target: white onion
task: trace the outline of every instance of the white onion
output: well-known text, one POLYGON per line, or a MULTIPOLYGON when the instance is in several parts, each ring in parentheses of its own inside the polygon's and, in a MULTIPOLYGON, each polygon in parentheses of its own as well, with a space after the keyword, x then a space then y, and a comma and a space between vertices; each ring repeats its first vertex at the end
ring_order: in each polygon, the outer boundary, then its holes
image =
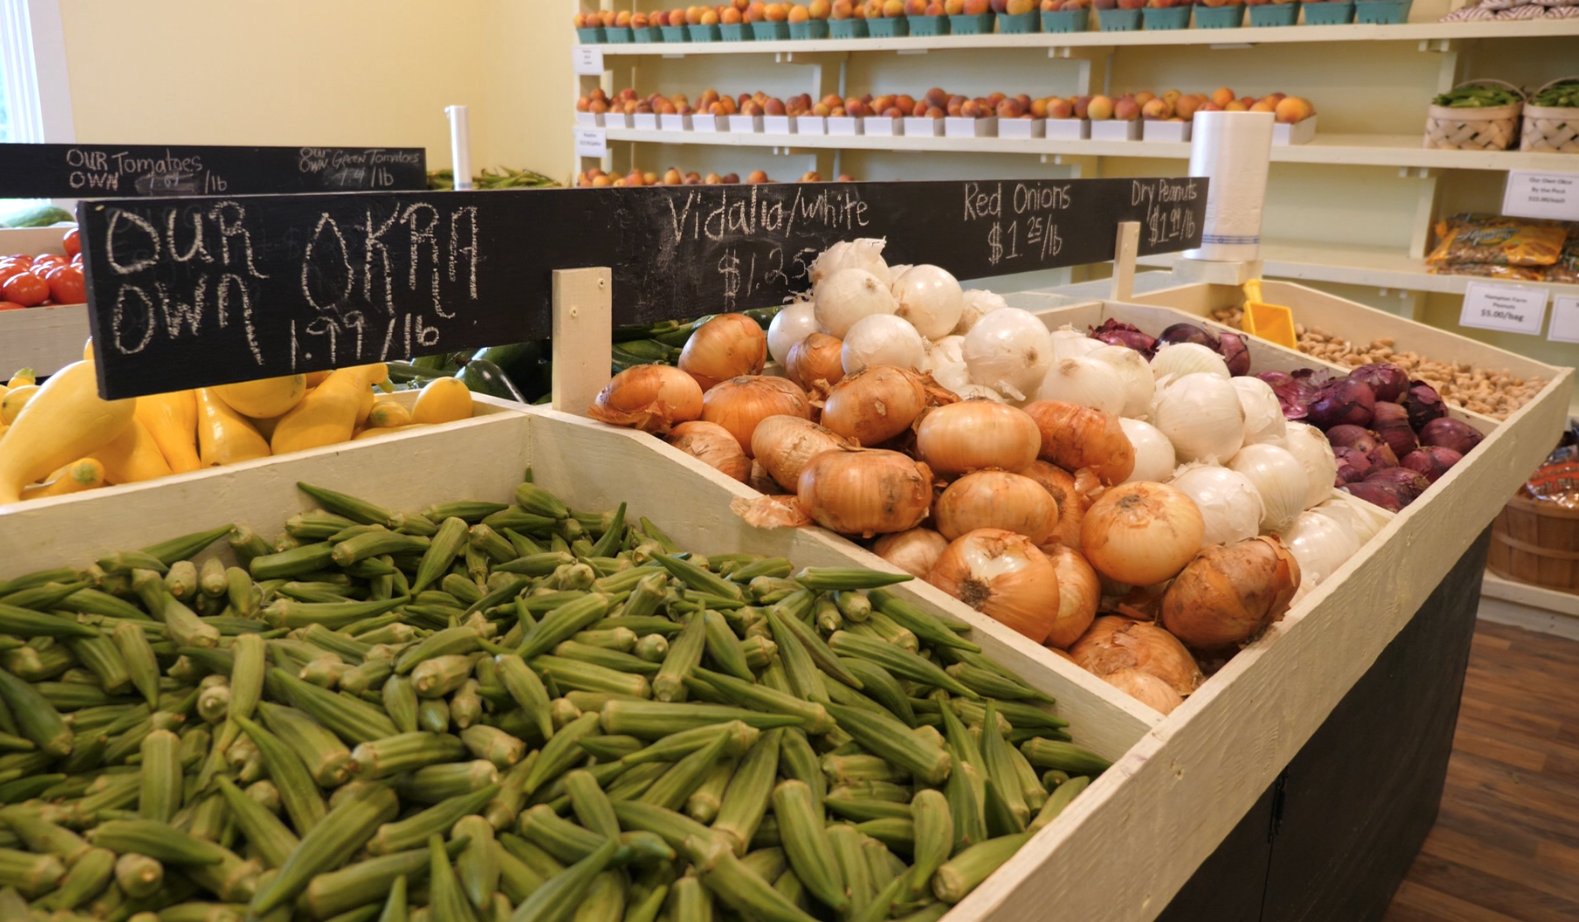
POLYGON ((846 375, 851 375, 871 365, 890 365, 902 368, 918 369, 923 363, 926 349, 920 335, 910 323, 896 316, 887 314, 875 314, 863 318, 852 325, 843 341, 841 352, 841 361, 846 375))
POLYGON ((1226 378, 1207 373, 1190 373, 1167 383, 1155 397, 1150 420, 1173 443, 1179 460, 1221 462, 1233 457, 1242 447, 1244 434, 1244 412, 1239 402, 1238 393, 1226 378))
POLYGON ((1303 467, 1295 456, 1280 446, 1268 444, 1245 445, 1228 463, 1228 467, 1248 478, 1261 497, 1263 505, 1261 528, 1263 532, 1276 532, 1288 527, 1301 512, 1307 495, 1309 482, 1303 467))
POLYGON ((1101 410, 1117 416, 1125 405, 1126 387, 1124 379, 1114 367, 1094 358, 1081 356, 1057 359, 1044 378, 1036 395, 1038 400, 1055 400, 1101 410))
POLYGON ((1143 421, 1129 418, 1119 418, 1120 426, 1134 448, 1135 460, 1134 470, 1124 482, 1146 481, 1163 483, 1169 480, 1176 465, 1176 457, 1172 443, 1155 427, 1143 421))
POLYGON ((989 386, 1015 400, 1022 400, 1039 386, 1054 361, 1050 334, 1044 323, 1032 314, 1018 308, 1003 308, 986 315, 966 334, 963 355, 969 369, 972 383, 989 386))
POLYGON ((1303 507, 1308 509, 1332 496, 1337 475, 1337 463, 1330 444, 1320 430, 1306 424, 1290 421, 1286 425, 1285 447, 1300 461, 1309 479, 1309 490, 1303 507))
POLYGON ((1067 325, 1051 332, 1055 358, 1060 359, 1088 355, 1098 349, 1102 348, 1105 344, 1067 325))
POLYGON ((1266 382, 1253 376, 1245 375, 1231 378, 1231 383, 1237 392, 1245 417, 1245 430, 1244 441, 1246 445, 1267 443, 1280 445, 1284 443, 1287 431, 1285 418, 1276 395, 1266 382))
POLYGON ((810 299, 789 304, 775 316, 771 322, 767 334, 768 347, 773 360, 783 366, 790 349, 796 344, 812 333, 819 332, 819 324, 816 317, 814 304, 810 299))
POLYGON ((958 388, 950 388, 962 399, 984 398, 999 403, 1009 403, 1008 399, 1001 393, 987 386, 967 383, 958 388))
POLYGON ((1361 542, 1344 524, 1315 511, 1307 511, 1299 514, 1290 527, 1283 531, 1281 538, 1285 546, 1299 563, 1302 586, 1315 586, 1339 568, 1360 550, 1361 542))
POLYGON ((842 340, 856 321, 874 314, 892 314, 898 309, 886 282, 868 271, 853 268, 842 270, 828 278, 817 288, 814 312, 819 325, 830 335, 842 340))
POLYGON ((1005 299, 1001 296, 983 289, 973 289, 962 292, 962 303, 963 307, 960 319, 952 332, 958 335, 964 335, 979 321, 982 316, 1007 306, 1005 299))
POLYGON ((897 315, 910 322, 924 338, 937 339, 949 335, 958 323, 964 307, 963 295, 958 282, 952 274, 935 265, 919 265, 908 268, 903 274, 896 273, 890 289, 898 305, 897 315))
POLYGON ((1377 506, 1342 492, 1334 492, 1330 498, 1315 506, 1312 511, 1320 513, 1344 525, 1363 545, 1373 538, 1392 518, 1393 514, 1377 506))
POLYGON ((832 245, 815 259, 810 266, 810 279, 814 286, 820 286, 822 282, 844 269, 858 268, 873 274, 886 286, 891 280, 890 270, 880 255, 887 241, 880 238, 863 238, 852 241, 843 241, 832 245))
POLYGON ((1089 357, 1111 365, 1118 371, 1125 384, 1125 400, 1121 416, 1134 418, 1145 415, 1149 409, 1155 392, 1155 380, 1151 368, 1139 352, 1124 346, 1104 345, 1089 353, 1089 357))
POLYGON ((1207 465, 1186 466, 1169 484, 1191 498, 1199 509, 1206 528, 1201 545, 1227 544, 1257 536, 1262 515, 1262 501, 1253 484, 1243 475, 1223 467, 1207 465))
POLYGON ((1231 378, 1223 357, 1209 347, 1195 343, 1178 343, 1161 345, 1150 363, 1155 378, 1161 379, 1163 375, 1171 375, 1176 378, 1195 373, 1206 373, 1225 379, 1231 378))
POLYGON ((971 386, 969 371, 963 356, 964 336, 951 335, 932 342, 928 345, 922 371, 929 372, 938 384, 958 394, 965 388, 971 386))

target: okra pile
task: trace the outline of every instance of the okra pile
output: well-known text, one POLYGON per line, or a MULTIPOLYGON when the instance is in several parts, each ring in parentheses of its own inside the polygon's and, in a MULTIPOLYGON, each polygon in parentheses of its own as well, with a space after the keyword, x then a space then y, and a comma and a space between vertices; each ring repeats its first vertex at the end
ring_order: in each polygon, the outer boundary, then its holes
POLYGON ((650 521, 572 511, 527 476, 511 503, 455 502, 401 514, 335 491, 299 484, 321 508, 291 517, 272 545, 247 527, 226 527, 104 557, 84 570, 59 568, 0 582, 0 920, 416 920, 435 922, 636 922, 937 920, 1054 817, 1109 763, 1072 743, 1051 700, 981 653, 960 624, 940 619, 884 588, 907 577, 859 569, 794 569, 786 558, 687 554, 650 521), (226 542, 237 566, 210 549, 226 542))

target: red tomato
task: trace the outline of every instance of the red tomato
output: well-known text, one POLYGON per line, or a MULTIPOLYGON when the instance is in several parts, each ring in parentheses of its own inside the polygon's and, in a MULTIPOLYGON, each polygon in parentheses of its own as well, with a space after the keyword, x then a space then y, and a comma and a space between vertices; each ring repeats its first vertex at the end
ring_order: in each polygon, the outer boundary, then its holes
POLYGON ((8 262, 26 267, 32 264, 34 257, 24 254, 15 254, 5 257, 8 262))
POLYGON ((38 274, 43 274, 49 269, 67 264, 67 257, 50 254, 46 254, 35 258, 31 267, 34 272, 38 274))
POLYGON ((74 228, 64 234, 63 243, 63 248, 68 255, 77 255, 80 251, 80 242, 78 229, 74 228))
POLYGON ((85 303, 85 288, 83 275, 79 269, 67 266, 52 270, 46 277, 52 300, 60 304, 76 304, 85 303))
POLYGON ((49 284, 42 278, 28 271, 9 278, 0 287, 0 294, 8 300, 26 307, 37 306, 47 299, 50 293, 49 284))
POLYGON ((23 305, 8 301, 0 301, 0 311, 25 309, 23 305))
POLYGON ((16 275, 28 272, 28 267, 19 264, 9 263, 0 263, 0 285, 2 285, 11 278, 16 275))

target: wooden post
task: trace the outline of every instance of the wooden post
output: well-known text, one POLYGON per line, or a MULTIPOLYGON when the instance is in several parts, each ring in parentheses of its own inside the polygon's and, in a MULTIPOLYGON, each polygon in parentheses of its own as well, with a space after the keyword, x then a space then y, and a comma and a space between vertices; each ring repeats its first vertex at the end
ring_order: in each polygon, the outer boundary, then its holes
POLYGON ((611 375, 612 311, 612 287, 611 270, 605 267, 553 271, 552 289, 552 331, 553 357, 551 380, 553 409, 583 416, 611 375))
POLYGON ((1139 222, 1119 222, 1117 232, 1110 301, 1127 301, 1132 297, 1135 266, 1138 248, 1139 222))

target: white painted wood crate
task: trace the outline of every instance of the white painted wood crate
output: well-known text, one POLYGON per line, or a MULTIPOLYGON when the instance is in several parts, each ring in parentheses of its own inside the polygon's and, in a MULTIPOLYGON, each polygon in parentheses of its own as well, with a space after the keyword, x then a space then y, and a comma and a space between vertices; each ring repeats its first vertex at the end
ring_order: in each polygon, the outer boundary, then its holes
MULTIPOLYGON (((80 359, 84 342, 89 336, 86 304, 79 304, 6 311, 0 311, 0 378, 8 377, 19 368, 31 367, 40 375, 52 373, 67 364, 80 359)), ((63 253, 62 239, 69 227, 56 226, 43 228, 0 228, 0 256, 14 254, 39 255, 47 253, 63 253)))

